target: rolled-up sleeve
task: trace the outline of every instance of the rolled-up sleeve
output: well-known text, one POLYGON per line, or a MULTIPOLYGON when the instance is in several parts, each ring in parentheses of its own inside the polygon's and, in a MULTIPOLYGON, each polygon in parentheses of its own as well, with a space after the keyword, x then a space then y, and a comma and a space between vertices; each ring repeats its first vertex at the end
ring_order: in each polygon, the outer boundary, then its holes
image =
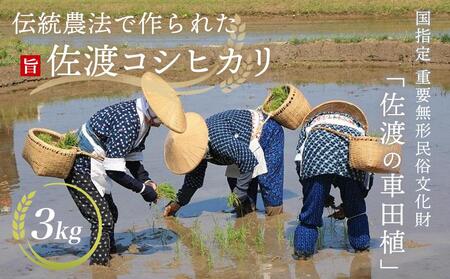
POLYGON ((134 143, 137 138, 138 134, 138 128, 133 125, 126 126, 128 122, 125 121, 120 124, 115 125, 113 130, 114 132, 107 140, 105 144, 105 149, 106 157, 103 163, 105 170, 119 171, 126 172, 126 158, 130 152, 133 148, 134 143))

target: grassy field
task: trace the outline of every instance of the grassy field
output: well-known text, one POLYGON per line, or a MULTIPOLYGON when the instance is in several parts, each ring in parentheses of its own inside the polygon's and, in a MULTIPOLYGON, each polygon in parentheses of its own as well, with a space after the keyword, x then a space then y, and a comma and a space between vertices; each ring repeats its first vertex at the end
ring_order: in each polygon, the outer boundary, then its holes
POLYGON ((8 37, 0 39, 0 66, 5 66, 17 64, 19 63, 19 58, 21 54, 39 53, 45 58, 50 55, 51 48, 48 46, 36 45, 32 45, 24 43, 16 37, 8 37))
POLYGON ((0 0, 0 18, 7 19, 13 18, 18 11, 25 13, 31 12, 37 14, 43 11, 48 12, 54 11, 63 15, 70 11, 79 11, 85 13, 97 13, 102 11, 111 16, 128 15, 139 15, 145 12, 152 12, 164 15, 175 13, 180 16, 190 17, 197 12, 206 15, 215 15, 221 13, 232 14, 237 13, 241 15, 263 15, 270 14, 289 15, 298 14, 302 15, 313 14, 344 14, 367 15, 399 15, 410 14, 419 9, 427 9, 435 13, 450 13, 450 1, 446 0, 323 0, 279 0, 275 1, 261 0, 248 1, 234 0, 173 0, 169 1, 161 0, 136 0, 128 1, 106 0, 89 1, 71 0, 62 1, 54 0, 0 0))
MULTIPOLYGON (((371 36, 363 36, 355 35, 353 36, 338 36, 334 37, 312 38, 293 38, 287 41, 291 44, 294 45, 319 41, 332 41, 336 43, 357 43, 365 41, 386 41, 384 40, 397 41, 408 43, 415 42, 415 37, 407 35, 401 36, 391 37, 387 35, 371 36)), ((440 34, 432 37, 432 41, 435 42, 450 43, 450 34, 440 34)))

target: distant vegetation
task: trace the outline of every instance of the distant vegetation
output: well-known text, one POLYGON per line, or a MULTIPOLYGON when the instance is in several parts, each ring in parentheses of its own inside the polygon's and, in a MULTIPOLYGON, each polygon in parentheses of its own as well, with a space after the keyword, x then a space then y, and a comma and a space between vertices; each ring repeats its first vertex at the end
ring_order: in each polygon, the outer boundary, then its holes
POLYGON ((19 63, 19 58, 21 54, 40 54, 42 55, 41 59, 47 58, 50 54, 50 47, 46 46, 26 44, 16 37, 9 37, 0 39, 0 66, 4 66, 11 65, 19 63))
POLYGON ((218 0, 174 0, 170 1, 158 0, 137 0, 129 1, 107 0, 86 1, 72 0, 61 1, 53 0, 0 0, 0 18, 13 18, 18 11, 25 13, 32 12, 39 15, 42 11, 49 12, 53 11, 63 15, 71 11, 78 11, 86 14, 104 12, 111 16, 140 15, 144 12, 152 12, 164 15, 175 13, 180 16, 190 17, 197 12, 206 15, 216 15, 221 13, 247 15, 308 15, 323 14, 327 15, 334 14, 345 15, 349 14, 364 15, 384 15, 382 16, 413 14, 415 10, 422 9, 430 10, 434 13, 450 13, 450 2, 441 0, 404 0, 400 1, 386 0, 302 0, 256 0, 252 1, 230 0, 226 1, 218 0))
MULTIPOLYGON (((336 43, 356 43, 364 41, 383 41, 387 40, 394 41, 399 41, 407 43, 415 42, 415 38, 409 35, 399 36, 392 37, 387 35, 370 36, 364 36, 354 35, 352 36, 325 37, 305 38, 293 38, 288 40, 288 43, 295 45, 319 41, 332 41, 336 43)), ((450 43, 450 34, 438 34, 440 35, 433 36, 432 39, 435 42, 450 43)))

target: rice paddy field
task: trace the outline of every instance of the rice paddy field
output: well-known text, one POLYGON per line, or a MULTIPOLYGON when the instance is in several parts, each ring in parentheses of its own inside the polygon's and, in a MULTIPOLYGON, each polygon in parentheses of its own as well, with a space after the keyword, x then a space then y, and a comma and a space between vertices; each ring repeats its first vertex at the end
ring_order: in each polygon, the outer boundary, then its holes
MULTIPOLYGON (((354 254, 348 243, 345 222, 328 218, 332 211, 324 209, 324 222, 317 245, 318 252, 311 261, 296 261, 292 259, 292 239, 298 213, 301 207, 301 189, 293 163, 297 132, 285 130, 285 215, 271 218, 264 218, 262 202, 258 200, 258 213, 237 220, 228 210, 229 191, 222 166, 209 166, 204 187, 198 191, 189 205, 181 209, 177 218, 162 219, 162 209, 169 199, 164 198, 150 208, 140 197, 116 184, 112 193, 121 213, 115 232, 120 254, 115 256, 110 269, 91 269, 86 264, 69 271, 52 272, 32 265, 17 249, 17 244, 12 242, 10 229, 11 215, 0 216, 1 266, 6 278, 34 278, 38 277, 57 278, 142 278, 144 273, 156 278, 224 278, 335 278, 382 278, 386 276, 393 278, 408 277, 412 269, 418 276, 425 276, 427 268, 433 268, 434 278, 444 278, 448 267, 442 263, 448 259, 447 221, 448 208, 445 201, 449 197, 445 189, 445 172, 437 166, 434 172, 433 225, 426 231, 414 227, 414 189, 407 189, 403 199, 407 209, 405 213, 405 242, 407 247, 405 256, 391 255, 389 260, 401 266, 400 270, 390 271, 379 270, 379 260, 384 257, 380 247, 381 225, 381 201, 386 198, 381 194, 381 177, 377 174, 374 186, 367 200, 372 239, 371 250, 368 254, 354 254)), ((34 200, 35 205, 47 204, 56 210, 58 218, 68 226, 82 225, 81 244, 73 246, 63 241, 37 241, 32 244, 36 251, 47 258, 59 261, 74 259, 88 251, 89 226, 78 212, 67 191, 63 189, 47 190, 41 189, 41 185, 59 180, 35 176, 20 154, 28 128, 42 126, 59 131, 75 128, 99 108, 123 100, 132 98, 140 93, 127 89, 120 95, 97 95, 54 100, 55 90, 42 95, 37 109, 26 118, 18 115, 15 120, 3 125, 1 130, 2 152, 2 170, 10 186, 2 190, 2 197, 9 196, 14 204, 25 193, 35 189, 43 193, 34 200)), ((331 99, 342 99, 356 103, 365 110, 372 128, 380 127, 383 120, 378 105, 386 91, 396 91, 406 97, 406 119, 413 122, 413 86, 404 88, 383 82, 362 84, 298 83, 293 76, 291 82, 301 89, 312 105, 331 99)), ((234 108, 255 108, 263 102, 268 89, 277 86, 280 81, 247 84, 229 95, 216 90, 208 94, 182 98, 187 111, 203 108, 200 113, 206 117, 218 111, 234 108), (221 106, 211 106, 216 102, 221 106)), ((176 189, 180 187, 183 178, 169 173, 162 161, 163 140, 167 132, 164 127, 150 131, 144 163, 155 181, 169 183, 176 189)), ((436 150, 434 159, 439 166, 449 164, 446 123, 435 121, 436 133, 433 137, 436 150)), ((432 103, 437 119, 447 116, 448 96, 444 88, 435 86, 432 103)), ((406 134, 407 143, 404 147, 406 162, 414 157, 414 132, 411 128, 406 134)), ((413 184, 414 164, 405 163, 403 170, 407 184, 413 184)), ((28 231, 39 228, 38 219, 29 217, 28 231)), ((331 191, 339 204, 339 196, 335 189, 331 191)), ((80 84, 77 92, 86 87, 80 84)))
MULTIPOLYGON (((92 278, 96 279, 175 278, 355 278, 448 278, 450 257, 449 220, 450 215, 447 167, 450 163, 450 154, 448 125, 450 100, 449 62, 450 4, 446 1, 387 0, 367 1, 266 1, 142 1, 20 1, 0 0, 0 170, 0 278, 92 278), (228 38, 226 34, 206 34, 195 36, 186 31, 173 36, 164 33, 149 37, 121 34, 105 36, 12 35, 11 21, 18 10, 22 12, 58 11, 105 12, 113 16, 138 15, 148 10, 166 15, 176 12, 187 20, 197 12, 212 16, 222 12, 229 14, 239 13, 249 18, 246 41, 250 47, 262 44, 276 45, 273 62, 267 73, 257 79, 251 79, 228 94, 223 93, 215 80, 200 83, 193 88, 213 87, 208 93, 181 97, 185 111, 195 111, 206 117, 228 109, 254 109, 262 105, 269 91, 284 84, 292 84, 301 90, 312 106, 334 99, 349 101, 358 105, 368 116, 370 134, 380 136, 384 121, 380 104, 386 92, 396 92, 404 98, 405 123, 402 174, 405 194, 395 200, 404 204, 404 243, 405 252, 386 255, 381 246, 384 229, 382 225, 382 204, 391 201, 382 192, 382 175, 376 175, 373 187, 366 200, 371 236, 370 252, 356 254, 349 245, 346 221, 329 218, 335 211, 326 207, 323 214, 324 226, 320 229, 314 257, 306 261, 293 260, 293 236, 302 204, 302 191, 295 168, 294 159, 299 131, 285 130, 284 212, 281 216, 265 217, 263 204, 259 193, 256 212, 238 220, 230 210, 237 198, 230 194, 223 167, 209 164, 203 188, 197 191, 190 204, 181 209, 176 218, 162 218, 163 209, 183 183, 183 176, 172 175, 164 165, 163 146, 168 130, 162 126, 152 129, 147 139, 143 162, 152 179, 160 184, 159 201, 150 206, 138 195, 118 185, 114 185, 112 194, 119 211, 119 219, 114 231, 119 253, 114 255, 109 268, 91 267, 86 263, 69 270, 51 271, 33 264, 21 253, 11 228, 15 207, 26 193, 38 191, 26 218, 26 235, 35 251, 46 259, 63 262, 77 259, 89 250, 90 225, 81 215, 67 190, 62 187, 42 188, 46 184, 63 180, 36 176, 21 155, 27 131, 38 126, 63 133, 79 128, 96 111, 106 106, 141 96, 140 88, 125 85, 91 81, 62 85, 31 96, 30 91, 40 83, 16 81, 18 57, 21 53, 36 52, 47 56, 53 44, 69 43, 75 47, 96 46, 108 43, 126 50, 143 49, 150 52, 161 49, 173 51, 190 46, 204 48, 222 44, 228 38), (415 227, 416 198, 416 91, 415 86, 417 65, 380 49, 378 55, 390 58, 379 62, 377 56, 353 60, 351 55, 357 50, 366 55, 364 48, 376 41, 395 50, 414 43, 414 11, 427 6, 436 16, 433 25, 433 43, 439 51, 439 61, 432 63, 431 106, 432 181, 430 188, 432 221, 429 228, 415 227), (33 230, 42 230, 41 219, 33 216, 43 205, 55 210, 54 225, 58 221, 70 228, 81 225, 80 244, 72 245, 63 239, 34 240, 30 235, 33 230), (331 45, 341 51, 338 55, 325 51, 317 59, 314 50, 331 45), (405 85, 390 81, 386 77, 406 77, 405 85), (380 268, 380 261, 400 268, 385 270, 380 268)), ((185 72, 174 71, 164 77, 171 81, 183 80, 185 72)), ((332 189, 331 193, 340 205, 339 190, 332 189)), ((73 139, 69 138, 61 146, 75 146, 73 139)), ((285 93, 281 91, 273 109, 279 105, 285 93)))

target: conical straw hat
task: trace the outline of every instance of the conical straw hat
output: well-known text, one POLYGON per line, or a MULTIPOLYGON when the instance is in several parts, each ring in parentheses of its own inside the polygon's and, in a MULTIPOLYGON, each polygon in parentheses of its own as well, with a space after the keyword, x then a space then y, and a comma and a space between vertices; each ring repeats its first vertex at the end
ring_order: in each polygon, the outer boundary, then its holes
POLYGON ((352 116, 356 120, 360 122, 363 127, 367 132, 368 128, 368 122, 366 117, 363 111, 357 106, 349 102, 337 100, 332 100, 334 101, 329 101, 321 104, 312 109, 311 112, 306 115, 302 122, 301 126, 307 123, 306 122, 319 113, 324 112, 339 112, 346 113, 352 116))
POLYGON ((176 133, 170 130, 165 140, 164 155, 165 163, 169 170, 176 174, 185 174, 190 172, 197 167, 207 152, 208 140, 208 129, 205 121, 199 114, 192 112, 187 112, 186 117, 187 126, 184 133, 176 133))
POLYGON ((174 89, 158 75, 148 72, 146 72, 141 79, 141 84, 144 95, 149 105, 161 122, 171 130, 180 133, 184 132, 186 129, 186 120, 182 104, 174 89))

